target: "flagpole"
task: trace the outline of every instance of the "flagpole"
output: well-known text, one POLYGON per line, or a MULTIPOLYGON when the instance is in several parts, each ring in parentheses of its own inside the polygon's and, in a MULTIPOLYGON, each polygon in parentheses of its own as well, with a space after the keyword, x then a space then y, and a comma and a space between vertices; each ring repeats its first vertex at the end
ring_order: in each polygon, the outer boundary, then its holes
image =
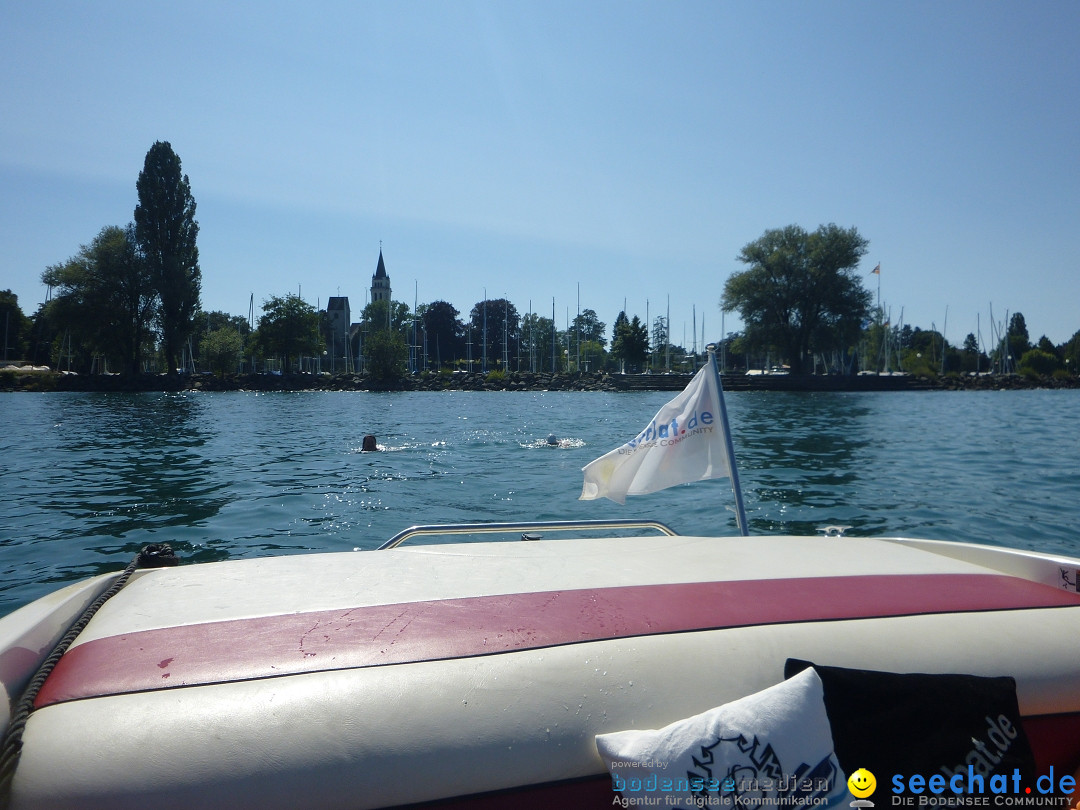
POLYGON ((749 536, 741 487, 723 390, 721 379, 716 359, 716 345, 711 343, 706 346, 710 364, 715 377, 717 386, 721 424, 724 435, 730 471, 730 479, 735 502, 735 511, 737 524, 742 536, 749 536))

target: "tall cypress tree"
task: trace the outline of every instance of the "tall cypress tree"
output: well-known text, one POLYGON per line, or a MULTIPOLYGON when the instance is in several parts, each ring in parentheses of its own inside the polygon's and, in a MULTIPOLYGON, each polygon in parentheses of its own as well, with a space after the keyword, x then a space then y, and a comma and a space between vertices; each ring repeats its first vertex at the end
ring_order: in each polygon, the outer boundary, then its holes
POLYGON ((196 241, 199 225, 194 219, 196 204, 191 194, 189 178, 181 173, 181 162, 169 143, 158 141, 149 149, 137 181, 138 203, 134 211, 135 231, 139 245, 150 266, 160 301, 159 318, 165 356, 169 373, 175 373, 184 342, 194 330, 194 317, 200 306, 201 277, 196 241))

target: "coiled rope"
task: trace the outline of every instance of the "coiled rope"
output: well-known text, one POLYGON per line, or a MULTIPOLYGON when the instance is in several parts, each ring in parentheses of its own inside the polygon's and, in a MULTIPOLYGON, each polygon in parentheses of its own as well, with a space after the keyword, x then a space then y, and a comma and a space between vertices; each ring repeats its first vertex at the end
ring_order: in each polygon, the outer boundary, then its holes
POLYGON ((108 589, 89 605, 43 661, 14 706, 0 749, 0 810, 8 809, 13 778, 21 755, 23 734, 35 700, 46 680, 61 657, 84 629, 102 605, 122 589, 136 569, 174 566, 180 562, 168 544, 150 544, 138 552, 129 564, 108 589))

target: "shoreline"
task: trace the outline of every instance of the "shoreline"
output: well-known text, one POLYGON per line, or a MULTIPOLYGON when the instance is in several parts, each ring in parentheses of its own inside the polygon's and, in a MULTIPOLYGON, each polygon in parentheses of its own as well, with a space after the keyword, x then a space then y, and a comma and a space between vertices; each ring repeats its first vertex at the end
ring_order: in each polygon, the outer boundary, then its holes
MULTIPOLYGON (((688 384, 691 374, 533 373, 529 372, 491 373, 423 373, 392 380, 375 380, 363 374, 284 374, 208 375, 79 375, 48 371, 23 371, 9 368, 0 371, 0 391, 49 392, 146 392, 225 391, 291 392, 302 391, 638 391, 680 391, 688 384)), ((907 391, 1074 389, 1080 389, 1080 377, 1030 377, 1019 375, 953 376, 936 377, 884 376, 762 375, 722 374, 724 391, 854 392, 907 391)))

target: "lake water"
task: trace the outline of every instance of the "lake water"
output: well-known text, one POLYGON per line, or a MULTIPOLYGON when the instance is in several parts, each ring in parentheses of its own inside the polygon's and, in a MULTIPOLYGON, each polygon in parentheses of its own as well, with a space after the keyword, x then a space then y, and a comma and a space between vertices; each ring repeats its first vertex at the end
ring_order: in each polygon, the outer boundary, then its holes
MULTIPOLYGON (((582 466, 638 433, 673 393, 398 393, 324 392, 259 394, 239 393, 129 394, 0 393, 0 616, 70 581, 124 567, 147 542, 170 542, 186 561, 373 548, 398 531, 413 524, 479 521, 636 518, 659 519, 684 534, 736 534, 731 487, 726 480, 708 481, 630 499, 625 507, 604 500, 581 502, 582 466), (374 433, 385 452, 360 453, 364 434, 374 433), (543 446, 549 432, 566 440, 561 448, 543 446)), ((825 524, 849 524, 853 535, 901 535, 1008 545, 1080 556, 1080 391, 1013 391, 850 394, 730 393, 727 400, 751 533, 811 534, 825 524)))

